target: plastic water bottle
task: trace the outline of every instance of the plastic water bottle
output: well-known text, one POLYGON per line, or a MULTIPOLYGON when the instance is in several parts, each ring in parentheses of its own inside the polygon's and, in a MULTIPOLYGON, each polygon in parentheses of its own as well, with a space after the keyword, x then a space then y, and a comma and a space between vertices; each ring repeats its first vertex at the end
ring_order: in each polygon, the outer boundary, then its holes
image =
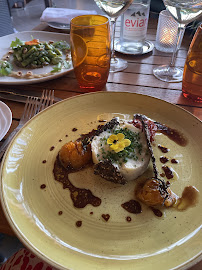
POLYGON ((121 24, 120 41, 121 49, 126 52, 129 53, 134 53, 141 52, 146 38, 150 6, 150 0, 138 0, 140 1, 135 1, 126 11, 121 17, 121 24))

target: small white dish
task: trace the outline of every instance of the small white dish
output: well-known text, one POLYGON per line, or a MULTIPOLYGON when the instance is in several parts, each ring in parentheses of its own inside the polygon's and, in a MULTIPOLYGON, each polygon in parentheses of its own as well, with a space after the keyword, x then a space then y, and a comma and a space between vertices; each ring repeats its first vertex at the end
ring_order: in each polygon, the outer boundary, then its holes
POLYGON ((1 141, 8 131, 11 125, 12 121, 12 113, 10 109, 6 104, 1 101, 0 102, 0 141, 1 141))
POLYGON ((128 50, 121 46, 120 42, 118 41, 120 40, 115 40, 115 50, 120 53, 130 55, 140 55, 148 53, 152 51, 154 47, 154 44, 150 41, 146 40, 144 44, 141 52, 133 52, 130 49, 129 47, 128 50))
POLYGON ((48 22, 47 24, 51 27, 56 29, 65 30, 70 30, 70 24, 61 23, 55 22, 48 22))

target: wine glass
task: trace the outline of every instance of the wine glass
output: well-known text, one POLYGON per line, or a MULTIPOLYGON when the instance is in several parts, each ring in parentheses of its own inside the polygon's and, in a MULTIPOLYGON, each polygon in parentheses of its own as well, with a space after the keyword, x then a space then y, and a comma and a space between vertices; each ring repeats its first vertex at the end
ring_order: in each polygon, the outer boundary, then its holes
POLYGON ((157 78, 163 81, 170 82, 178 82, 182 81, 183 74, 183 70, 177 67, 175 67, 175 63, 177 52, 180 46, 179 44, 180 44, 184 34, 185 26, 197 18, 202 14, 202 1, 200 0, 163 0, 164 3, 167 9, 171 14, 175 20, 179 23, 178 28, 178 35, 177 42, 175 45, 171 61, 169 65, 164 65, 154 68, 153 73, 157 78))
POLYGON ((121 71, 127 68, 128 64, 127 61, 116 57, 115 56, 114 44, 115 30, 116 21, 119 15, 120 15, 132 4, 133 0, 94 0, 99 8, 105 12, 110 18, 110 20, 112 27, 112 50, 110 66, 110 72, 116 72, 121 71))

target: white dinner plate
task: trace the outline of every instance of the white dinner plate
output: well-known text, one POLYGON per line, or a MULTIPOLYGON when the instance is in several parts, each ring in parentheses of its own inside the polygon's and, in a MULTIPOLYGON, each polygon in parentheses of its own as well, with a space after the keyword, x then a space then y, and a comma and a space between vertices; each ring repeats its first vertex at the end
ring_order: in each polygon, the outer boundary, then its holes
MULTIPOLYGON (((12 41, 13 41, 17 38, 16 37, 23 41, 28 41, 33 39, 38 39, 41 41, 48 41, 50 40, 55 41, 59 41, 63 40, 70 44, 70 40, 69 35, 66 34, 56 33, 37 31, 24 31, 26 32, 21 32, 1 37, 0 38, 0 59, 9 51, 9 47, 12 41)), ((17 78, 9 76, 0 76, 0 84, 9 84, 7 85, 14 84, 28 84, 37 83, 53 79, 60 77, 69 72, 73 70, 72 64, 71 64, 69 69, 62 69, 61 71, 54 73, 52 73, 46 77, 36 78, 28 79, 30 78, 17 78)), ((53 65, 49 65, 42 68, 32 69, 26 69, 18 67, 14 64, 12 62, 13 66, 13 70, 16 71, 21 71, 25 73, 30 70, 35 74, 43 74, 48 73, 53 69, 53 65)))
MULTIPOLYGON (((202 134, 202 124, 199 119, 179 107, 158 99, 143 95, 130 93, 106 92, 97 92, 78 96, 57 103, 38 114, 25 125, 13 140, 4 156, 1 169, 1 189, 0 196, 3 209, 11 227, 25 246, 43 260, 60 270, 72 269, 77 270, 157 270, 184 269, 189 267, 201 259, 202 228, 201 193, 198 204, 183 211, 172 208, 162 209, 163 217, 157 217, 150 208, 141 203, 142 213, 134 214, 128 212, 122 208, 120 204, 136 198, 134 190, 138 180, 129 182, 123 186, 106 181, 99 176, 94 174, 91 166, 68 176, 75 187, 71 191, 63 188, 61 183, 54 180, 53 171, 55 160, 63 144, 78 139, 81 135, 89 132, 97 127, 103 119, 126 115, 131 120, 134 113, 142 113, 153 119, 181 132, 188 142, 185 146, 181 146, 161 133, 156 134, 153 146, 158 170, 162 170, 162 164, 159 159, 163 154, 158 147, 158 143, 171 150, 166 154, 169 160, 167 164, 173 169, 174 178, 170 179, 171 189, 180 197, 185 187, 189 185, 195 186, 202 193, 202 176, 202 158, 201 154, 202 142, 200 135, 202 134), (101 204, 96 207, 90 204, 82 208, 74 207, 71 197, 77 198, 79 193, 76 188, 91 190, 93 194, 101 199, 101 204), (176 164, 171 163, 173 157, 180 162, 176 164), (111 217, 107 222, 102 215, 111 217), (126 219, 131 217, 131 223, 126 219), (75 226, 82 223, 82 227, 75 226)), ((152 176, 152 163, 139 180, 143 180, 152 176)))
POLYGON ((8 131, 11 125, 12 121, 12 113, 10 109, 6 104, 1 101, 0 102, 0 141, 1 141, 8 131))

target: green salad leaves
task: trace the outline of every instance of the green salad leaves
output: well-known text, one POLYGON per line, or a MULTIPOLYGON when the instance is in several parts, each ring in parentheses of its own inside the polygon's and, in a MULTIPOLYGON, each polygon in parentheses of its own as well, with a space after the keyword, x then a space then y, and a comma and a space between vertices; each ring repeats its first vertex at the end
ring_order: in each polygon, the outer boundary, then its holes
POLYGON ((7 76, 11 73, 13 68, 11 63, 7 61, 0 60, 0 75, 3 76, 7 76))
POLYGON ((67 69, 70 68, 71 65, 69 64, 71 63, 65 60, 61 61, 63 62, 59 62, 56 66, 55 65, 51 71, 51 73, 53 73, 61 71, 62 67, 63 68, 67 69))
POLYGON ((54 46, 62 51, 70 51, 70 47, 68 43, 65 41, 57 41, 59 42, 54 42, 53 44, 54 46))
POLYGON ((20 40, 21 39, 16 38, 16 40, 11 42, 10 48, 13 49, 14 49, 24 44, 25 43, 20 40))

